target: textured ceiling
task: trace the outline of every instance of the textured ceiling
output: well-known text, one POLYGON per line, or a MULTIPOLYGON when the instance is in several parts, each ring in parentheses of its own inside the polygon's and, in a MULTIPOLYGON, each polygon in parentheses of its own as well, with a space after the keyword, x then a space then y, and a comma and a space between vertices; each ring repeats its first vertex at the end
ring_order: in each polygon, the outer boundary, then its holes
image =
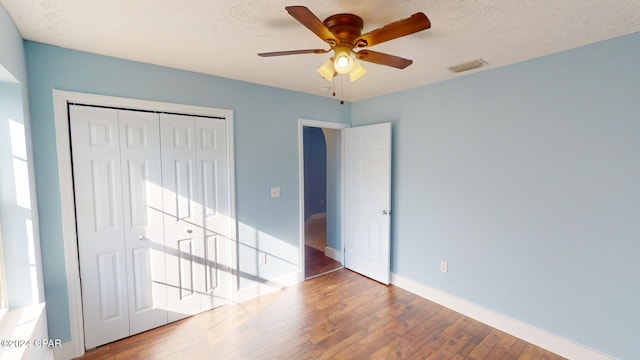
POLYGON ((258 52, 327 47, 323 42, 289 15, 283 7, 291 5, 305 5, 322 20, 335 13, 355 13, 364 19, 366 32, 421 11, 428 15, 432 23, 431 29, 375 46, 370 49, 413 59, 415 63, 404 70, 368 63, 362 63, 369 72, 355 84, 340 76, 335 83, 338 94, 342 93, 345 100, 358 100, 440 81, 533 58, 603 40, 640 31, 640 0, 418 0, 318 1, 246 0, 240 1, 200 0, 0 0, 11 15, 25 39, 101 54, 331 97, 331 92, 321 92, 323 87, 332 86, 317 74, 315 69, 328 58, 329 54, 311 54, 266 58, 257 57, 258 52), (462 74, 452 74, 447 67, 478 58, 485 60, 489 66, 462 74))

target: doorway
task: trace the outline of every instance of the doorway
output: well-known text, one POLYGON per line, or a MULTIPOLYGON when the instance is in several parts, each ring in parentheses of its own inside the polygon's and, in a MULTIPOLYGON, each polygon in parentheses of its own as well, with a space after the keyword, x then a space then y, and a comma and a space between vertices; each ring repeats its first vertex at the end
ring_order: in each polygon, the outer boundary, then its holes
POLYGON ((303 130, 304 154, 304 192, 305 198, 304 203, 305 221, 304 226, 305 244, 305 278, 310 278, 333 271, 342 267, 341 262, 333 255, 341 251, 336 250, 338 244, 335 237, 328 239, 327 224, 327 203, 329 176, 334 179, 335 171, 329 171, 328 166, 335 167, 334 161, 329 161, 329 155, 337 150, 329 147, 333 142, 335 135, 331 132, 336 130, 305 126, 303 130))
POLYGON ((343 267, 343 253, 341 215, 342 202, 341 181, 342 183, 341 146, 342 139, 341 130, 349 126, 348 125, 308 120, 299 120, 300 195, 300 222, 301 276, 303 280, 319 276, 334 271, 343 267))
POLYGON ((327 190, 326 217, 327 245, 325 254, 342 264, 342 266, 385 284, 390 284, 390 231, 391 199, 391 123, 386 123, 354 127, 344 124, 300 119, 298 126, 299 150, 300 245, 301 281, 310 278, 305 276, 306 260, 305 251, 305 228, 304 127, 316 127, 324 130, 327 152, 327 190), (349 247, 349 254, 344 250, 349 247), (335 137, 326 135, 334 133, 335 137), (336 172, 330 175, 331 169, 336 172))

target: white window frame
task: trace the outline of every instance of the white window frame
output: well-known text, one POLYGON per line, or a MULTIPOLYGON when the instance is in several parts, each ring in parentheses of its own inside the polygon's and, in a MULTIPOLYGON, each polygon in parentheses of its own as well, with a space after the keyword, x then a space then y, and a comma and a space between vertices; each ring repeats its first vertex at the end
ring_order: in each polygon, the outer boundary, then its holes
POLYGON ((5 270, 4 257, 2 235, 2 231, 1 220, 0 223, 0 320, 9 309, 8 296, 6 284, 6 274, 5 270))

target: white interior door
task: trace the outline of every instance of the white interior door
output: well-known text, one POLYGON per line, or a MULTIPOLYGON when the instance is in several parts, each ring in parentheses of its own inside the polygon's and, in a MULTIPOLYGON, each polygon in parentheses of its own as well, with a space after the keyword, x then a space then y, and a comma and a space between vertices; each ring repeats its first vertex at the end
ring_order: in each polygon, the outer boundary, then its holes
POLYGON ((385 284, 390 282, 390 217, 391 151, 391 123, 374 125, 349 128, 344 130, 344 173, 345 186, 344 191, 345 267, 385 284))
POLYGON ((79 106, 70 106, 71 138, 75 185, 79 260, 82 283, 82 298, 84 315, 85 343, 87 349, 125 337, 129 335, 126 258, 122 210, 122 190, 118 114, 114 110, 79 106))
POLYGON ((118 110, 120 130, 120 146, 122 169, 124 236, 126 254, 130 335, 163 325, 168 321, 166 307, 166 272, 165 268, 161 165, 160 148, 159 119, 158 114, 147 112, 118 110))

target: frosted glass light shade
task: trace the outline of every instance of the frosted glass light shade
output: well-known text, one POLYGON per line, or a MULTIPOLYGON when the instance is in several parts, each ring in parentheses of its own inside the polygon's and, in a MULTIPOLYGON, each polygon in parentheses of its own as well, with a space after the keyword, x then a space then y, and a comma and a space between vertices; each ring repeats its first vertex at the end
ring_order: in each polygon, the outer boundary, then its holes
POLYGON ((349 73, 350 81, 353 82, 357 81, 360 78, 367 72, 367 70, 354 60, 353 63, 353 67, 351 71, 349 73))
POLYGON ((334 65, 332 59, 328 59, 322 66, 317 69, 317 72, 326 80, 330 82, 331 82, 334 76, 335 72, 334 65))

